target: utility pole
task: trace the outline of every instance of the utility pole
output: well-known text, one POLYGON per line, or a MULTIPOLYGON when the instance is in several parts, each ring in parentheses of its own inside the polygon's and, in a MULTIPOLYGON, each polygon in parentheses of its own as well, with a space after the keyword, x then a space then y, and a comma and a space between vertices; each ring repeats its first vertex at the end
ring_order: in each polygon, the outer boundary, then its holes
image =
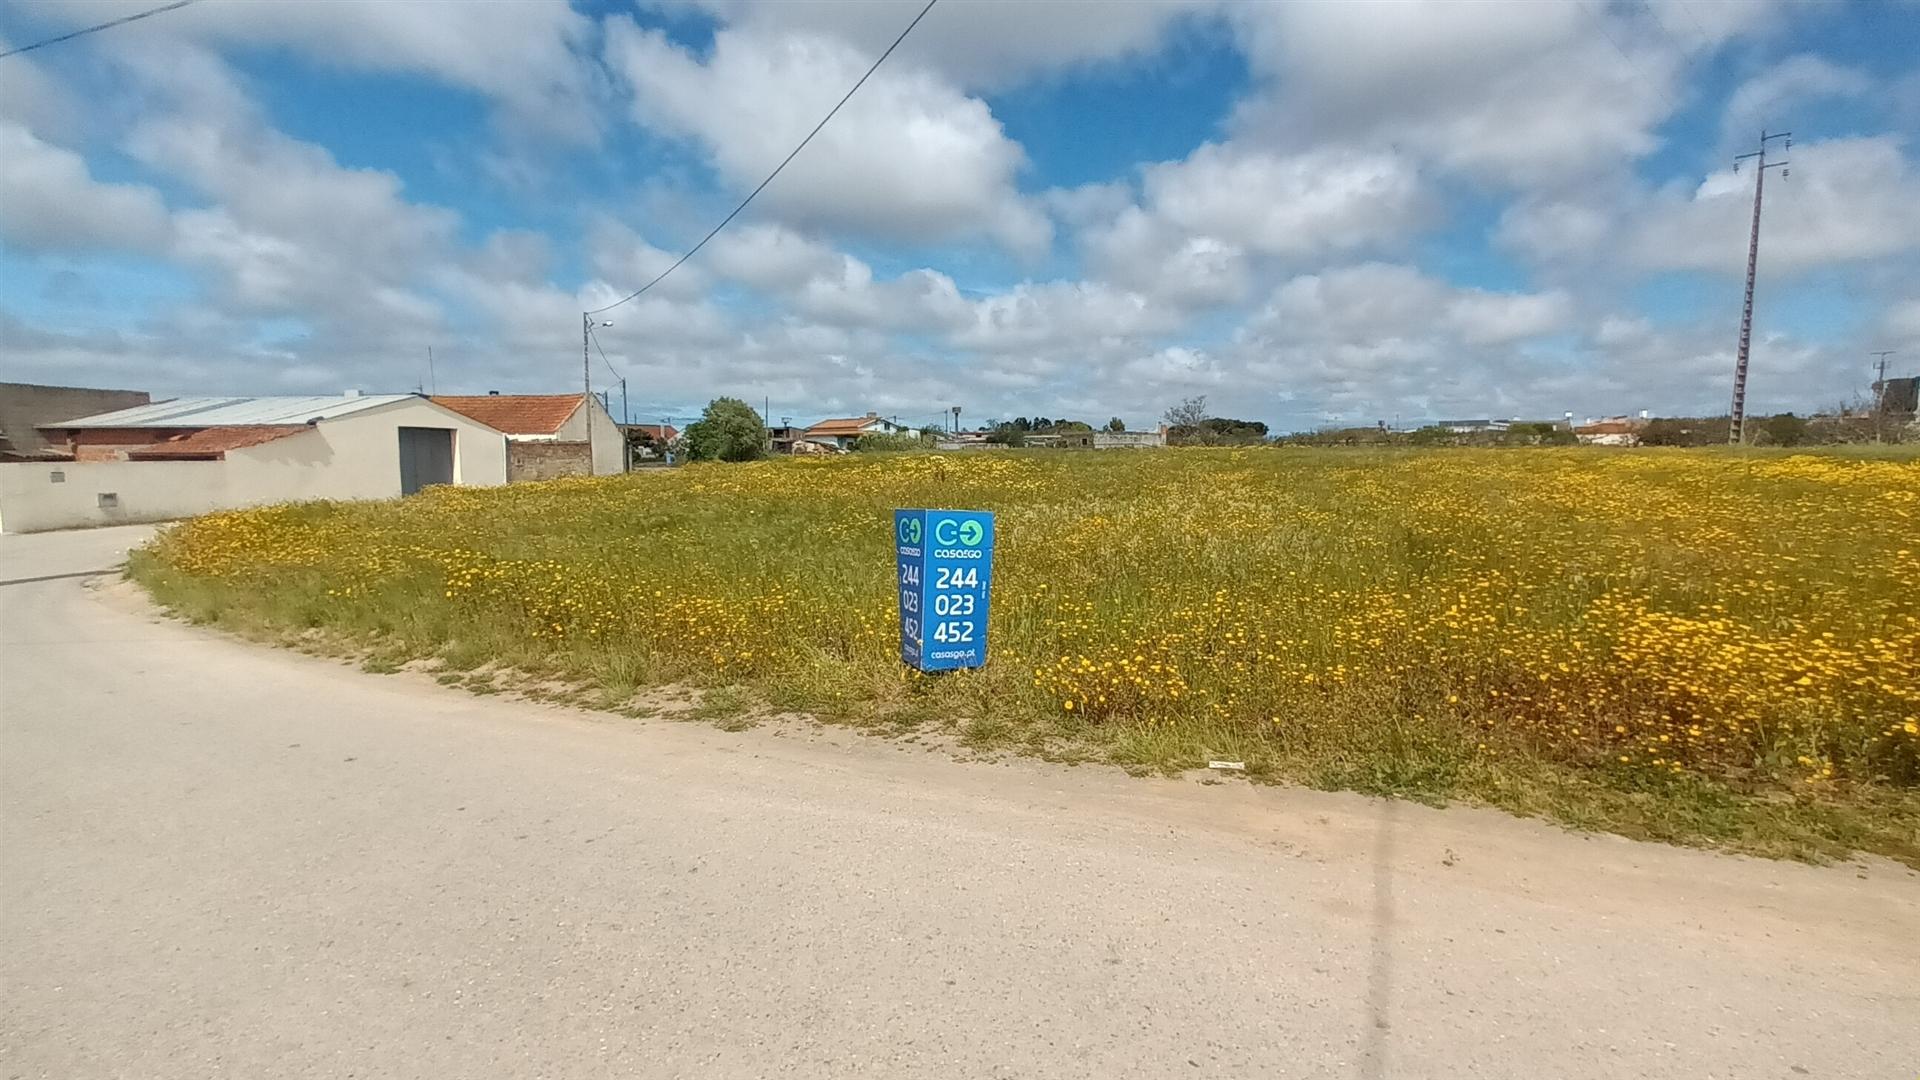
POLYGON ((1737 445, 1743 444, 1745 397, 1750 348, 1753 304, 1765 171, 1770 168, 1781 167, 1785 178, 1788 161, 1768 162, 1767 157, 1768 143, 1774 139, 1785 139, 1783 150, 1791 147, 1791 132, 1768 134, 1763 130, 1756 151, 1736 156, 1734 168, 1737 173, 1741 161, 1757 157, 1756 177, 1742 319, 1739 335, 1730 415, 1729 444, 1737 445))
POLYGON ((1883 441, 1885 419, 1887 415, 1886 398, 1886 372, 1888 363, 1887 359, 1895 350, 1879 350, 1868 354, 1878 358, 1875 366, 1876 376, 1872 389, 1874 393, 1873 420, 1875 442, 1879 443, 1883 441))
MULTIPOLYGON (((590 352, 592 345, 592 332, 596 324, 590 312, 582 312, 583 393, 588 398, 592 398, 590 352)), ((593 412, 589 406, 587 413, 586 429, 589 448, 589 475, 591 475, 593 424, 593 412)), ((597 325, 601 327, 611 327, 613 322, 602 320, 597 325)), ((624 379, 623 381, 623 403, 624 401, 624 379)))
POLYGON ((434 362, 432 346, 429 344, 427 347, 427 353, 429 393, 437 393, 437 380, 434 373, 434 362))
MULTIPOLYGON (((583 390, 583 394, 588 398, 592 397, 590 366, 590 342, 592 326, 591 314, 583 312, 582 317, 583 390)), ((589 464, 588 475, 592 476, 592 431, 593 411, 588 406, 586 426, 589 464)))

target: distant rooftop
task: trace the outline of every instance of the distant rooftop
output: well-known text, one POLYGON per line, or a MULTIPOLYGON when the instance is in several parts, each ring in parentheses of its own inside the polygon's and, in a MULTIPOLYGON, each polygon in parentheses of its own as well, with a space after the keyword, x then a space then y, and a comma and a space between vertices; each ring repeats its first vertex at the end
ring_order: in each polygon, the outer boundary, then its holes
POLYGON ((430 400, 509 435, 555 435, 581 405, 585 395, 579 393, 555 395, 495 394, 482 395, 434 395, 430 400))
POLYGON ((384 395, 344 396, 198 397, 179 398, 70 420, 39 424, 42 428, 65 429, 126 428, 189 428, 304 424, 310 421, 330 419, 402 401, 417 400, 416 395, 392 394, 384 395))

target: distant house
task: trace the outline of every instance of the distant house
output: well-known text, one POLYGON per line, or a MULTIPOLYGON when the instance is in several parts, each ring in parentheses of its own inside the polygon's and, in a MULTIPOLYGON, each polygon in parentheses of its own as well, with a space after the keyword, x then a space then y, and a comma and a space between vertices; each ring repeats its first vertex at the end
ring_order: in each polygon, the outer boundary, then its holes
POLYGON ((918 435, 917 429, 898 424, 869 411, 865 417, 823 420, 805 429, 798 440, 835 450, 850 450, 859 438, 866 435, 887 434, 918 435))
POLYGON ((681 436, 679 430, 672 424, 624 424, 622 428, 627 444, 631 448, 635 458, 650 458, 659 456, 681 436))
POLYGON ((506 481, 506 442, 498 431, 417 395, 348 395, 336 397, 201 397, 170 400, 40 425, 39 431, 64 459, 0 464, 0 530, 17 532, 180 518, 214 510, 307 499, 378 499, 410 494, 433 484, 491 485, 506 481))
POLYGON ((86 388, 0 382, 0 461, 27 461, 56 459, 66 456, 65 448, 48 439, 39 428, 66 420, 149 404, 152 398, 144 391, 86 388))
POLYGON ((795 448, 804 438, 806 429, 788 423, 777 426, 769 426, 768 431, 770 452, 776 455, 789 455, 795 453, 795 448))
POLYGON ((1647 420, 1623 416, 1618 416, 1597 420, 1589 418, 1587 422, 1574 428, 1574 434, 1580 443, 1588 445, 1615 446, 1639 446, 1642 434, 1647 425, 1647 420))
POLYGON ((567 475, 611 475, 626 471, 626 453, 623 433, 597 397, 580 393, 556 395, 512 395, 495 392, 485 395, 436 395, 430 400, 505 433, 508 441, 507 480, 512 481, 545 479, 567 475))

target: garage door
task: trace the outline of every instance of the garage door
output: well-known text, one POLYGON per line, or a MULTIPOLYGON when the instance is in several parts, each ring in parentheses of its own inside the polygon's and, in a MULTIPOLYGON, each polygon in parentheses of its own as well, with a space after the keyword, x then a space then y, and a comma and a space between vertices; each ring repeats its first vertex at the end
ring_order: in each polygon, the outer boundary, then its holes
POLYGON ((453 453, 455 432, 451 429, 411 427, 399 427, 398 432, 402 495, 410 495, 429 485, 453 483, 453 453))

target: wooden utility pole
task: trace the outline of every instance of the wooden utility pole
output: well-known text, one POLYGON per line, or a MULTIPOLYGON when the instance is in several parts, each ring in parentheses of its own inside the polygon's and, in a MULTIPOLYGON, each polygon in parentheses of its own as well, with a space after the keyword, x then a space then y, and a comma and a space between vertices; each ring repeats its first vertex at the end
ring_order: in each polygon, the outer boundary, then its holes
POLYGON ((1737 446, 1744 442, 1744 420, 1746 385, 1749 360, 1754 292, 1765 172, 1770 168, 1782 168, 1784 178, 1788 161, 1768 162, 1767 157, 1768 143, 1774 139, 1785 139, 1783 150, 1791 147, 1791 132, 1768 134, 1763 129, 1757 151, 1736 156, 1734 168, 1737 173, 1741 161, 1757 157, 1756 176, 1742 318, 1739 335, 1730 414, 1729 443, 1737 446))

